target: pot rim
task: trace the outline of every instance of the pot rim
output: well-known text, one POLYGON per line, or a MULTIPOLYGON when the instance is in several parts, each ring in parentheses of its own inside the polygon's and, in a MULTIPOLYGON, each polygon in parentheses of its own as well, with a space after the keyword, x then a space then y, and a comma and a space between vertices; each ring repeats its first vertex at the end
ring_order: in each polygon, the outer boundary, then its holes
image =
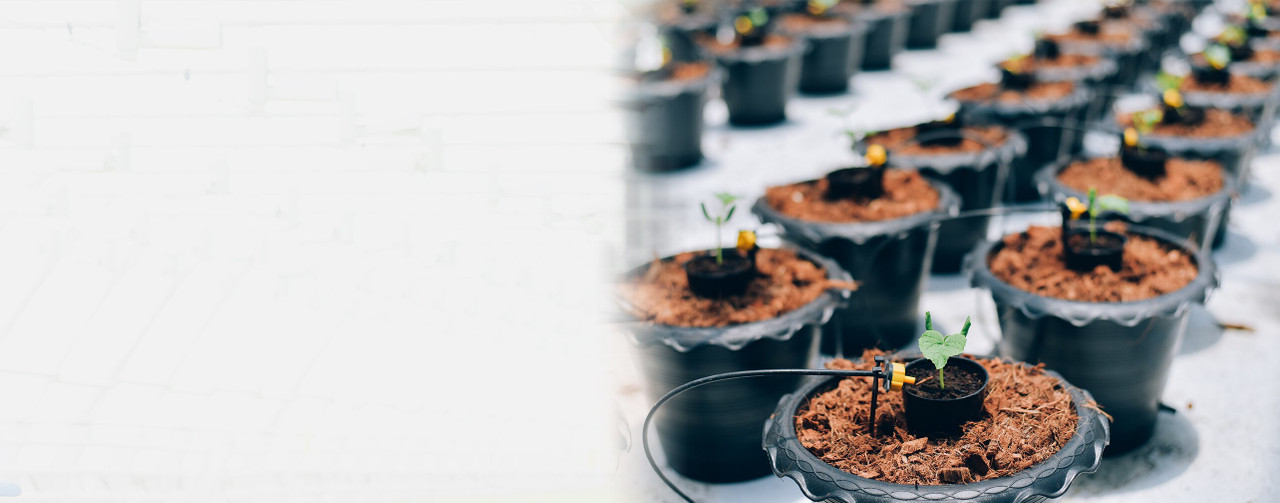
MULTIPOLYGON (((1151 218, 1168 218, 1175 222, 1182 222, 1193 215, 1212 210, 1213 205, 1223 205, 1237 193, 1237 183, 1234 175, 1218 162, 1223 186, 1219 191, 1212 194, 1191 199, 1175 201, 1147 201, 1129 200, 1129 216, 1139 223, 1151 218)), ((1040 169, 1033 175, 1037 188, 1042 196, 1048 196, 1055 202, 1060 202, 1069 197, 1081 198, 1086 196, 1086 192, 1077 190, 1062 183, 1057 179, 1057 175, 1073 163, 1108 156, 1094 155, 1081 155, 1058 160, 1040 169)))
MULTIPOLYGON (((1058 373, 1045 369, 1045 374, 1054 377, 1071 396, 1078 418, 1076 432, 1059 451, 1040 463, 1016 474, 968 484, 951 484, 928 486, 890 483, 862 477, 840 470, 816 457, 800 443, 795 432, 794 418, 799 406, 819 389, 840 382, 841 376, 813 380, 797 391, 782 397, 772 416, 765 424, 762 443, 776 476, 792 478, 806 497, 814 501, 830 500, 848 503, 871 501, 969 500, 985 496, 1002 496, 1001 501, 1022 501, 1034 496, 1058 497, 1064 494, 1078 474, 1095 472, 1100 464, 1103 451, 1110 439, 1110 423, 1098 410, 1085 406, 1094 399, 1087 391, 1072 385, 1058 373)), ((1023 364, 1007 358, 999 358, 1004 361, 1023 364)))
POLYGON ((998 246, 1003 246, 1003 239, 983 241, 964 258, 964 270, 972 287, 990 290, 995 303, 1015 307, 1031 320, 1051 316, 1067 321, 1077 327, 1101 320, 1105 320, 1129 327, 1158 316, 1169 317, 1180 315, 1192 304, 1202 304, 1219 284, 1219 273, 1208 251, 1197 247, 1187 240, 1162 230, 1136 225, 1128 226, 1127 233, 1155 239, 1169 246, 1178 248, 1192 257, 1197 267, 1197 276, 1182 288, 1156 297, 1134 301, 1112 302, 1090 302, 1061 299, 1040 295, 1020 289, 999 279, 991 272, 988 259, 998 246))
MULTIPOLYGON (((1025 136, 1018 130, 999 124, 981 124, 972 126, 965 126, 961 129, 992 127, 1000 128, 1006 135, 1005 140, 997 145, 986 146, 977 152, 953 152, 937 154, 912 154, 908 155, 894 154, 894 148, 886 148, 892 156, 894 163, 909 169, 930 170, 940 174, 946 174, 962 168, 977 172, 1003 164, 1010 165, 1026 153, 1028 146, 1025 136)), ((857 141, 854 146, 855 151, 865 151, 868 142, 865 137, 857 141)), ((913 137, 909 142, 913 144, 918 143, 913 137)))

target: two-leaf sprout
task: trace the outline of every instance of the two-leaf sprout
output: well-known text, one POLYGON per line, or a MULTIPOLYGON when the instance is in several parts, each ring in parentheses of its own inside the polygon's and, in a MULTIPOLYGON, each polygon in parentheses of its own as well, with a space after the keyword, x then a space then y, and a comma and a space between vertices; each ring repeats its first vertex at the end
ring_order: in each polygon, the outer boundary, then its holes
POLYGON ((814 16, 823 16, 827 14, 830 8, 834 7, 838 0, 808 0, 806 7, 808 12, 814 16))
POLYGON ((1109 211, 1123 214, 1127 214, 1129 210, 1128 200, 1122 197, 1114 195, 1106 195, 1098 197, 1096 188, 1091 187, 1088 191, 1087 198, 1087 205, 1081 202, 1075 197, 1067 198, 1066 204, 1071 213, 1071 218, 1075 220, 1085 213, 1089 213, 1089 222, 1090 242, 1095 244, 1097 240, 1096 225, 1096 219, 1101 211, 1109 211))
POLYGON ((733 23, 735 31, 742 36, 752 35, 769 21, 769 16, 766 10, 762 8, 757 8, 736 17, 733 23))
POLYGON ((1204 50, 1204 55, 1206 60, 1213 69, 1218 70, 1223 70, 1231 61, 1231 53, 1227 46, 1216 44, 1210 46, 1204 50))
POLYGON ((944 374, 943 369, 951 357, 961 355, 967 342, 967 333, 972 323, 967 316, 960 333, 945 335, 933 329, 931 318, 931 312, 926 312, 925 331, 920 337, 918 345, 924 357, 932 362, 938 371, 939 389, 945 389, 944 374))
POLYGON ((729 193, 719 193, 714 196, 722 203, 721 212, 713 218, 706 207, 705 203, 700 203, 701 210, 704 217, 709 221, 714 223, 716 227, 716 265, 723 265, 723 249, 721 235, 721 228, 723 224, 729 221, 732 217, 736 207, 733 203, 740 198, 729 193))

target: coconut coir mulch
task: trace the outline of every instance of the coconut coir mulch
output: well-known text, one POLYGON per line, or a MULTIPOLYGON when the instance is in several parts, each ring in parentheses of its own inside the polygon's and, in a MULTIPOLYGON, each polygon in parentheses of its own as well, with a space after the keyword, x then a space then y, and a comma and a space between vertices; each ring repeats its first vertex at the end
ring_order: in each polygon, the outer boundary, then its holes
MULTIPOLYGON (((1033 72, 1038 69, 1045 68, 1067 68, 1094 65, 1102 59, 1098 56, 1076 53, 1061 53, 1058 58, 1051 59, 1043 58, 1027 58, 1021 62, 1022 66, 1021 69, 1025 72, 1033 72)), ((1009 63, 1013 60, 1007 60, 1003 63, 1009 63)))
POLYGON ((792 13, 782 16, 777 24, 784 30, 793 33, 821 33, 836 30, 843 30, 850 26, 850 22, 846 18, 835 16, 830 16, 818 17, 805 14, 792 13))
POLYGON ((1123 167, 1119 158, 1112 157, 1073 162, 1056 176, 1063 185, 1085 193, 1094 186, 1103 194, 1113 194, 1135 201, 1179 201, 1195 199, 1218 193, 1223 187, 1222 169, 1217 162, 1170 158, 1166 164, 1166 175, 1155 179, 1147 179, 1123 167))
MULTIPOLYGON (((830 288, 855 289, 854 283, 828 279, 826 269, 797 255, 794 251, 782 249, 760 249, 757 254, 757 276, 742 295, 718 299, 700 298, 690 290, 683 264, 699 254, 694 252, 683 253, 666 260, 654 260, 643 274, 620 285, 619 293, 629 305, 630 314, 638 319, 664 325, 694 327, 717 327, 765 320, 785 314, 813 301, 830 288)), ((728 249, 724 253, 737 253, 736 249, 728 249)))
POLYGON ((1210 83, 1202 83, 1195 79, 1194 74, 1187 76, 1180 86, 1183 91, 1224 93, 1233 94, 1254 94, 1266 92, 1271 89, 1273 85, 1256 78, 1241 74, 1231 74, 1226 85, 1222 85, 1210 83))
POLYGON ((878 198, 869 201, 852 199, 828 200, 824 198, 827 188, 827 180, 822 179, 781 186, 769 187, 766 191, 765 198, 768 204, 783 215, 805 221, 820 222, 860 222, 890 220, 936 209, 939 203, 939 194, 917 171, 888 169, 884 174, 884 193, 878 198))
MULTIPOLYGON (((1219 109, 1204 109, 1204 120, 1198 124, 1167 123, 1161 122, 1156 124, 1152 130, 1151 134, 1161 136, 1171 136, 1191 138, 1221 138, 1237 136, 1252 132, 1256 128, 1250 119, 1242 115, 1219 109)), ((1118 114, 1117 123, 1123 127, 1133 126, 1132 114, 1118 114)))
MULTIPOLYGON (((1015 287, 1034 294, 1067 300, 1090 302, 1122 302, 1142 300, 1173 292, 1189 284, 1197 275, 1198 269, 1191 256, 1181 250, 1167 246, 1156 240, 1129 233, 1125 247, 1121 271, 1115 271, 1101 265, 1091 271, 1081 273, 1067 268, 1064 263, 1060 227, 1032 226, 1025 232, 1006 235, 1003 239, 1003 246, 988 260, 991 271, 999 279, 1015 287)), ((1123 232, 1124 226, 1116 221, 1106 225, 1107 229, 1123 232)))
MULTIPOLYGON (((740 49, 747 50, 752 48, 741 48, 739 39, 735 39, 728 43, 722 42, 714 37, 704 35, 697 38, 697 42, 713 54, 721 55, 735 52, 740 49)), ((775 34, 768 34, 759 47, 771 50, 778 50, 789 47, 794 43, 791 38, 775 34)))
POLYGON ((890 150, 892 154, 907 155, 937 155, 964 152, 977 152, 988 148, 992 148, 1002 145, 1007 138, 1006 132, 1000 126, 976 127, 963 127, 966 137, 955 145, 926 145, 918 142, 910 141, 917 136, 917 127, 909 127, 892 129, 868 136, 865 140, 868 144, 879 144, 890 150), (981 143, 967 136, 972 135, 982 139, 981 143))
MULTIPOLYGON (((962 437, 954 439, 932 439, 914 436, 907 431, 901 393, 880 393, 877 411, 879 436, 867 435, 871 380, 867 378, 845 378, 833 389, 812 397, 798 409, 795 424, 798 440, 812 453, 826 463, 857 476, 893 483, 931 485, 975 482, 1015 474, 1044 461, 1061 449, 1075 433, 1078 420, 1070 395, 1057 380, 1043 373, 1043 367, 1009 363, 998 359, 977 359, 990 373, 984 419, 965 424, 962 437)), ((873 365, 870 359, 881 351, 865 352, 861 363, 840 359, 827 363, 828 368, 869 370, 873 365)))
POLYGON ((1074 88, 1075 83, 1066 81, 1058 82, 1038 82, 1025 90, 1013 90, 1005 89, 998 84, 992 83, 985 83, 951 92, 952 98, 962 102, 985 101, 996 101, 1004 103, 1014 103, 1026 101, 1051 101, 1060 99, 1070 94, 1074 88))

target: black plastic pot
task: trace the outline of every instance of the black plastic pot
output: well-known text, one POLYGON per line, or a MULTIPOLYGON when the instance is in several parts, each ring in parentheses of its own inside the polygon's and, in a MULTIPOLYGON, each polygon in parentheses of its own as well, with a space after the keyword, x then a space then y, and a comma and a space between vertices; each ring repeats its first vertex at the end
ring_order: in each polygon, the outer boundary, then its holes
POLYGON ((1086 120, 1091 120, 1098 116, 1105 114, 1110 108, 1115 96, 1111 91, 1110 82, 1114 79, 1118 71, 1118 66, 1114 59, 1102 57, 1092 64, 1073 67, 1042 67, 1036 69, 1035 74, 1037 80, 1043 82, 1069 81, 1085 85, 1091 90, 1092 99, 1086 114, 1086 120))
MULTIPOLYGON (((928 398, 915 393, 916 385, 906 385, 903 389, 903 403, 905 417, 909 431, 918 436, 927 436, 932 438, 955 437, 961 435, 961 426, 967 422, 981 419, 984 414, 983 404, 987 391, 989 375, 986 369, 974 360, 957 356, 949 359, 946 367, 955 367, 980 376, 982 381, 980 388, 962 397, 950 399, 928 398)), ((914 375, 916 369, 925 369, 936 375, 936 369, 931 361, 922 357, 906 365, 907 375, 914 375)))
POLYGON ((867 25, 862 55, 859 59, 862 70, 886 70, 890 68, 893 56, 904 51, 911 13, 909 9, 889 10, 877 5, 853 7, 843 3, 836 6, 839 11, 852 14, 867 25))
POLYGON ((822 342, 822 353, 851 355, 873 346, 890 349, 904 346, 918 336, 919 302, 930 266, 937 235, 938 219, 958 212, 960 200, 951 189, 936 181, 930 183, 939 193, 939 207, 932 211, 886 221, 838 223, 801 221, 780 214, 762 198, 755 203, 752 210, 764 222, 780 226, 786 238, 836 261, 859 282, 859 288, 852 296, 847 308, 840 309, 822 342))
MULTIPOLYGON (((999 189, 1005 185, 1010 166, 1026 153, 1028 147, 1025 138, 1017 131, 1007 130, 1008 138, 1003 144, 990 146, 979 152, 963 152, 939 155, 904 155, 891 151, 892 162, 899 167, 919 170, 925 176, 945 183, 957 193, 962 201, 960 211, 980 210, 993 207, 1000 198, 999 189)), ((990 216, 974 216, 941 222, 931 268, 932 273, 949 274, 959 272, 965 255, 986 238, 990 216)), ((858 144, 858 149, 865 152, 865 141, 858 144)))
POLYGON ((807 47, 802 60, 799 87, 800 92, 811 94, 832 94, 848 92, 850 78, 861 64, 866 36, 867 26, 859 20, 848 18, 845 26, 816 26, 803 32, 793 32, 780 30, 787 35, 807 41, 807 47))
POLYGON ((966 32, 970 31, 975 23, 986 15, 991 9, 990 5, 997 0, 957 0, 953 22, 949 31, 958 32, 966 32))
POLYGON ((696 165, 702 158, 701 141, 704 121, 703 116, 708 90, 719 78, 719 74, 713 70, 707 76, 697 80, 677 81, 671 80, 641 83, 629 89, 624 99, 627 110, 627 133, 631 151, 633 166, 638 169, 652 171, 665 171, 696 165))
POLYGON ((743 48, 733 52, 717 54, 716 59, 726 72, 722 95, 728 108, 730 124, 738 125, 767 125, 782 122, 786 119, 786 103, 797 87, 800 75, 801 57, 805 47, 803 41, 792 39, 791 45, 782 48, 761 46, 743 48))
POLYGON ((973 287, 989 289, 995 302, 1002 332, 998 348, 1000 355, 1032 363, 1042 362, 1072 382, 1090 391, 1104 411, 1113 417, 1110 454, 1128 451, 1145 443, 1153 433, 1161 396, 1176 347, 1187 326, 1188 308, 1194 304, 1202 304, 1218 283, 1218 272, 1206 251, 1161 230, 1132 226, 1128 233, 1154 238, 1192 256, 1199 269, 1197 277, 1188 285, 1174 292, 1144 301, 1108 303, 1077 302, 1036 295, 1019 289, 996 278, 988 265, 989 257, 1004 244, 999 240, 983 244, 966 259, 966 267, 973 287))
MULTIPOLYGON (((1230 207, 1231 200, 1236 192, 1236 181, 1230 176, 1224 176, 1224 188, 1217 193, 1203 198, 1185 201, 1165 202, 1129 201, 1129 211, 1127 219, 1138 225, 1160 229, 1178 238, 1190 241, 1203 248, 1208 248, 1230 207)), ((1058 181, 1057 174, 1072 162, 1083 160, 1082 158, 1072 158, 1046 167, 1036 174, 1037 186, 1043 196, 1059 203, 1070 196, 1084 201, 1087 196, 1084 192, 1070 188, 1058 181)), ((1107 187, 1099 187, 1100 192, 1107 193, 1107 187)))
POLYGON ((1183 90, 1181 93, 1187 106, 1202 108, 1215 108, 1243 114, 1250 118, 1260 131, 1269 131, 1275 125, 1277 89, 1276 85, 1273 81, 1268 90, 1257 93, 1236 93, 1214 92, 1183 90))
MULTIPOLYGON (((773 319, 725 327, 702 328, 669 326, 638 322, 620 326, 634 345, 650 400, 656 400, 668 391, 689 381, 717 373, 743 370, 777 368, 810 368, 816 364, 820 327, 828 321, 847 293, 832 290, 806 305, 773 319)), ((760 426, 768 417, 779 397, 796 389, 802 382, 802 376, 744 380, 717 383, 692 390, 669 402, 656 417, 656 428, 669 465, 684 476, 706 482, 723 483, 747 480, 769 474, 768 460, 759 451, 760 426)), ((798 249, 799 256, 825 267, 829 278, 846 281, 849 277, 835 262, 798 249)), ((644 273, 648 266, 642 266, 628 273, 633 277, 644 273)))
POLYGON ((755 264, 751 258, 740 255, 733 251, 723 254, 721 263, 717 263, 716 257, 710 254, 699 256, 685 263, 684 267, 690 288, 697 295, 708 298, 721 298, 742 294, 756 275, 755 264))
POLYGON ((1137 81, 1146 58, 1147 51, 1149 46, 1148 41, 1139 35, 1130 38, 1128 42, 1124 44, 1104 43, 1097 40, 1064 40, 1059 42, 1063 52, 1085 54, 1106 57, 1116 61, 1118 69, 1112 80, 1107 83, 1112 87, 1119 89, 1127 89, 1132 87, 1137 81))
POLYGON ((703 59, 703 51, 696 41, 698 37, 712 34, 719 23, 719 15, 716 9, 710 7, 706 1, 703 6, 692 14, 682 13, 677 17, 663 21, 659 20, 657 24, 660 32, 666 39, 673 59, 677 61, 691 61, 703 59))
POLYGON ((906 47, 910 49, 930 49, 936 47, 939 36, 950 30, 954 20, 956 9, 956 0, 905 0, 912 10, 912 14, 906 43, 906 47))
POLYGON ((1121 271, 1123 264, 1123 252, 1128 238, 1123 234, 1096 228, 1090 229, 1087 224, 1070 226, 1069 230, 1065 230, 1063 234, 1065 240, 1064 249, 1064 261, 1067 268, 1080 272, 1092 271, 1099 266, 1109 267, 1113 271, 1121 271))
POLYGON ((1004 190, 1004 200, 1010 202, 1022 202, 1037 200, 1039 195, 1034 186, 1033 174, 1042 167, 1065 157, 1083 151, 1083 137, 1073 125, 1082 123, 1088 111, 1090 95, 1086 86, 1075 83, 1073 91, 1061 99, 1050 101, 1027 101, 1012 103, 987 101, 979 102, 961 102, 961 113, 966 123, 992 122, 1023 134, 1028 144, 1026 154, 1012 163, 1007 184, 1004 190))
MULTIPOLYGON (((1062 386, 1070 394, 1079 419, 1075 433, 1058 452, 1040 464, 1017 474, 974 483, 931 486, 896 484, 860 477, 838 469, 817 458, 800 443, 795 432, 795 416, 799 407, 811 397, 836 387, 842 378, 829 378, 814 381, 780 401, 770 420, 765 424, 763 446, 769 457, 775 476, 792 478, 806 497, 813 501, 832 503, 891 503, 933 501, 962 501, 980 503, 1016 503, 1042 501, 1063 495, 1078 475, 1097 471, 1110 435, 1109 421, 1094 408, 1088 405, 1093 399, 1089 393, 1062 380, 1062 386)), ((1056 372, 1046 371, 1048 375, 1062 379, 1056 372)))

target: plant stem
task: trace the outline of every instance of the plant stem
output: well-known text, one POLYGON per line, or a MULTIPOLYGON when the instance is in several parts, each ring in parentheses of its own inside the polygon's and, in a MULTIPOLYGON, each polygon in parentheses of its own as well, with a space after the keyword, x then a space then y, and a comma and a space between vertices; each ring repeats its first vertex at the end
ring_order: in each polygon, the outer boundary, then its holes
POLYGON ((716 223, 716 240, 717 244, 716 253, 716 263, 718 266, 723 264, 723 254, 721 225, 722 223, 721 218, 717 216, 716 223))
POLYGON ((945 389, 944 381, 943 376, 943 369, 939 368, 939 389, 945 389))

